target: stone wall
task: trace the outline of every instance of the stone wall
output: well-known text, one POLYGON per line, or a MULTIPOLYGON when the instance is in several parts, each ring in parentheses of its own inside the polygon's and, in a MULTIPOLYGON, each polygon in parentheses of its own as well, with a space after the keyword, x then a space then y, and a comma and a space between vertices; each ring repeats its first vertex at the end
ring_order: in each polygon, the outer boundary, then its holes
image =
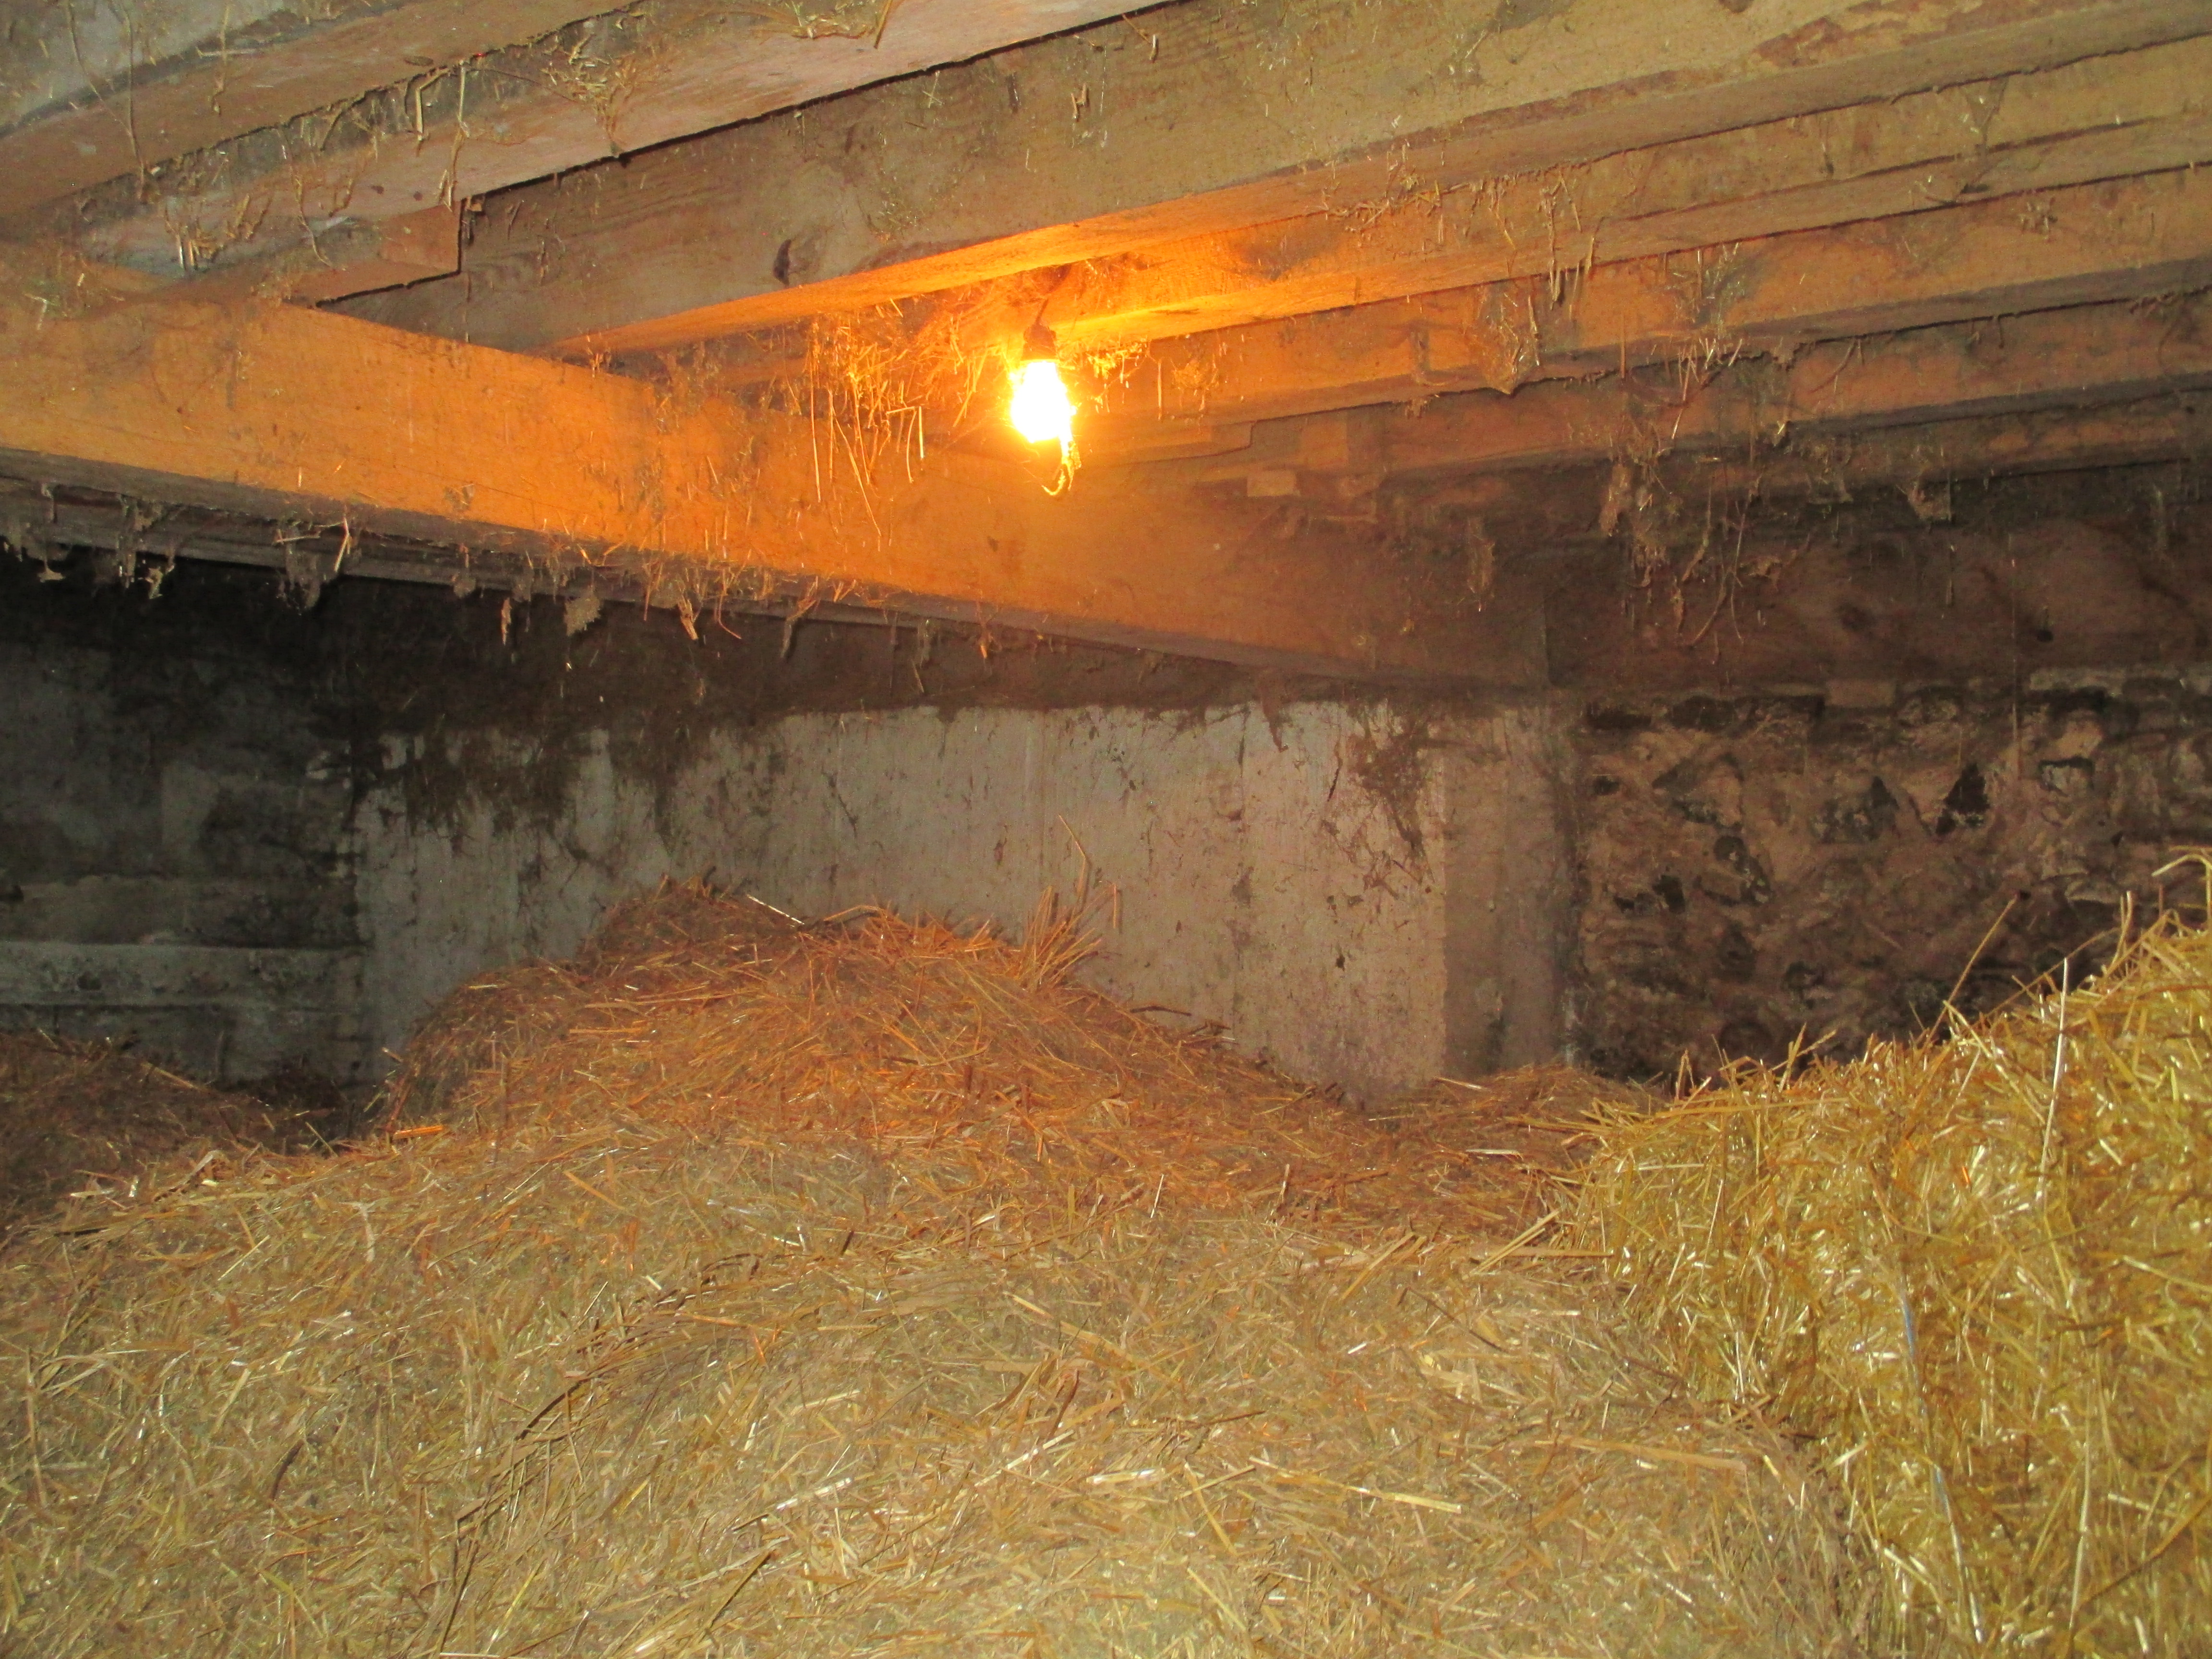
POLYGON ((2085 970, 2108 948, 2125 900, 2203 904, 2202 871, 2158 873, 2187 848, 2212 846, 2212 670, 2043 673, 2022 684, 1841 683, 1796 693, 1589 700, 1573 722, 1584 886, 1579 931, 1580 1044, 1605 1069, 1631 1073, 1668 1073, 1686 1048, 1707 1065, 1724 1054, 1780 1059, 1802 1033, 1847 1054, 1871 1036, 1906 1035, 1936 1021, 1948 998, 1978 1012, 2069 959, 2085 970))

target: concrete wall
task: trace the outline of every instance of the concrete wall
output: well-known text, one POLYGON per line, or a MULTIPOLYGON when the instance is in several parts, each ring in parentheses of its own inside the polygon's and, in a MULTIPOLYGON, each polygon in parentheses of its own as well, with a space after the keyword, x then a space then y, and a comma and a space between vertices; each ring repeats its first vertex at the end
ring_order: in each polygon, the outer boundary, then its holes
POLYGON ((351 913, 349 783, 342 760, 319 736, 298 684, 259 660, 146 650, 129 639, 75 638, 59 631, 0 639, 0 1027, 134 1040, 145 1055, 202 1076, 240 1080, 298 1066, 348 1082, 365 1076, 360 945, 351 913))
POLYGON ((1480 1070, 1543 1056, 1559 1042, 1570 896, 1553 769, 1562 751, 1543 708, 1416 719, 1387 708, 1304 702, 1273 712, 1244 703, 1167 714, 1130 708, 903 710, 874 715, 803 714, 715 735, 672 781, 628 767, 605 732, 575 761, 557 814, 519 817, 489 798, 465 799, 436 823, 409 806, 408 768, 452 758, 398 743, 358 818, 360 906, 371 948, 366 1005, 379 1042, 393 1048, 435 997, 483 965, 573 950, 610 902, 667 877, 707 874, 806 916, 868 903, 1018 928, 1045 888, 1070 891, 1084 867, 1119 891, 1118 917, 1088 977, 1119 995, 1224 1026, 1231 1039, 1299 1074, 1376 1097, 1420 1084, 1446 1067, 1480 1070))
POLYGON ((1556 775, 1566 753, 1547 708, 1417 709, 1324 700, 1215 666, 1065 647, 837 625, 702 629, 624 611, 573 635, 560 609, 342 583, 308 610, 270 579, 184 564, 153 594, 84 566, 51 583, 37 564, 0 561, 0 1022, 137 1040, 143 1052, 192 1073, 240 1081, 295 1065, 366 1087, 434 1000, 485 968, 574 951, 612 903, 669 878, 707 877, 808 916, 868 903, 1019 931, 1042 891, 1091 883, 1119 894, 1091 981, 1364 1097, 1550 1054, 1560 1042, 1572 898, 1556 775))
POLYGON ((1582 1034, 1574 957, 1578 850, 1574 841, 1577 757, 1568 739, 1571 715, 1566 705, 1551 702, 1462 724, 1445 756, 1446 959, 1444 964, 1446 1062, 1449 1073, 1464 1079, 1556 1059, 1579 1057, 1582 1034))

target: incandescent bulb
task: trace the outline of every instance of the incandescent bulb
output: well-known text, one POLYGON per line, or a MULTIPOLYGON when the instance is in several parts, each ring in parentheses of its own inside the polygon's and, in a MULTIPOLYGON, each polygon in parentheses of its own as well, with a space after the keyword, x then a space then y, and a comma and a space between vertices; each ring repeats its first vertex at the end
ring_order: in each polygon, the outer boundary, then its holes
POLYGON ((1009 413, 1011 422, 1022 437, 1034 445, 1056 440, 1065 453, 1072 445, 1073 410, 1056 362, 1049 357, 1031 357, 1020 365, 1014 377, 1009 413))

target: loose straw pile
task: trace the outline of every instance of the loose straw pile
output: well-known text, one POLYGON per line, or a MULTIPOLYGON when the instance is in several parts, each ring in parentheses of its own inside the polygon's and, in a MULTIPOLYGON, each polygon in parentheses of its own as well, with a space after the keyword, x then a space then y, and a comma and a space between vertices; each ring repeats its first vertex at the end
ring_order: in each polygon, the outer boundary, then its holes
POLYGON ((1705 1398, 1758 1405, 1819 1440, 1814 1450, 1848 1490, 1856 1528, 1879 1559, 1890 1644, 1912 1653, 2203 1654, 2212 1626, 2212 937, 2164 924, 2128 945, 2093 989, 2061 988, 1936 1042, 1877 1047, 1859 1062, 1737 1077, 1655 1117, 1617 1116, 1601 1130, 1576 1231, 1611 1259, 1640 1315, 1705 1398))
MULTIPOLYGON (((874 915, 809 929, 690 890, 624 912, 579 962, 499 975, 464 992, 410 1054, 390 1134, 338 1158, 228 1161, 128 1198, 86 1199, 0 1260, 0 1328, 12 1397, 0 1403, 0 1647, 43 1656, 905 1655, 1829 1654, 1852 1641, 1854 1563, 1838 1516, 1779 1437, 1679 1398, 1597 1288, 1542 1251, 1483 1096, 1377 1125, 1066 983, 1080 934, 1048 911, 1022 948, 874 915)), ((1522 1103, 1563 1087, 1556 1077, 1500 1094, 1522 1103)))
POLYGON ((138 1059, 115 1045, 63 1039, 36 1031, 0 1034, 0 1239, 71 1192, 132 1191, 145 1167, 182 1154, 225 1153, 251 1146, 292 1152, 318 1144, 315 1127, 303 1112, 271 1107, 247 1096, 211 1089, 138 1059))

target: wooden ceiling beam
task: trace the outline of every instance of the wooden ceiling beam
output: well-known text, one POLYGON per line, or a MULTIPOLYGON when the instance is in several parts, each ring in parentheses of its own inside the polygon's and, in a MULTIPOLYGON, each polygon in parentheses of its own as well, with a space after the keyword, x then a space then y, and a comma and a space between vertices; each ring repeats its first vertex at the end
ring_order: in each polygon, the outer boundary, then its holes
MULTIPOLYGON (((2033 74, 1971 84, 1621 154, 1588 164, 1464 188, 1414 190, 1373 212, 1316 216, 1149 248, 1139 253, 1069 268, 1043 302, 1064 355, 1106 356, 1163 340, 1529 277, 1577 282, 1594 268, 1786 234, 2186 167, 2212 158, 2212 35, 2033 74)), ((908 310, 925 329, 936 312, 958 313, 963 341, 1018 337, 1039 311, 1035 282, 1010 279, 954 291, 908 310)), ((749 337, 760 349, 753 376, 796 373, 795 344, 769 331, 749 337)), ((1411 331, 1383 348, 1381 382, 1403 390, 1419 345, 1411 331)), ((1209 349, 1200 340, 1175 359, 1179 380, 1212 391, 1212 376, 1188 372, 1209 349)), ((1200 428, 1166 446, 1200 453, 1219 441, 1200 428)), ((1369 313, 1389 327, 1419 313, 1369 313)), ((1558 307, 1547 292, 1533 302, 1547 314, 1558 307)))
POLYGON ((1356 531, 1299 525, 1269 509, 1140 490, 1095 473, 1057 497, 1018 469, 942 454, 908 470, 899 454, 855 477, 856 434, 714 402, 686 403, 622 376, 414 335, 286 305, 129 304, 64 320, 11 301, 0 323, 12 394, 0 404, 0 472, 166 502, 607 568, 664 588, 669 602, 852 602, 1247 663, 1363 675, 1524 683, 1540 669, 1540 639, 1476 612, 1453 583, 1356 531))
POLYGON ((911 83, 514 192, 480 225, 465 277, 356 304, 392 324, 521 348, 617 352, 648 349, 1328 210, 1382 206, 1404 191, 1531 172, 1789 116, 2062 64, 2203 33, 2208 20, 2194 0, 1784 0, 1741 10, 1701 0, 1577 0, 1494 10, 1395 0, 1306 4, 1285 16, 1218 0, 1186 3, 911 83))
POLYGON ((52 5, 10 30, 0 53, 0 218, 222 142, 546 33, 606 9, 606 0, 342 0, 336 5, 304 4, 299 0, 176 0, 158 8, 52 5))
POLYGON ((810 0, 785 8, 617 8, 538 41, 389 86, 377 94, 149 169, 143 183, 75 201, 41 228, 70 234, 88 257, 179 276, 280 254, 337 226, 454 204, 534 179, 1079 25, 1127 9, 1114 0, 810 0))
MULTIPOLYGON (((382 219, 346 222, 301 246, 226 266, 189 284, 163 283, 146 293, 150 299, 185 298, 195 303, 211 304, 246 298, 317 303, 450 275, 459 269, 463 216, 454 208, 435 206, 382 219)), ((109 266, 109 274, 125 268, 109 266)))
MULTIPOLYGON (((2038 474, 2095 471, 2212 459, 2212 396, 2201 390, 2164 392, 2126 402, 2027 410, 1848 430, 1799 430, 1781 448, 1724 456, 1687 450, 1633 464, 1629 470, 1655 481, 1678 501, 1727 503, 1731 513, 1752 502, 1781 507, 1809 501, 1837 505, 1870 499, 1890 489, 1937 516, 1953 485, 2038 474)), ((1516 552, 1550 551, 1610 540, 1601 514, 1611 471, 1607 458, 1595 458, 1581 467, 1539 474, 1510 471, 1453 476, 1438 483, 1441 495, 1493 515, 1492 523, 1540 527, 1536 541, 1516 529, 1516 552)))
POLYGON ((1692 362, 2015 312, 2158 295, 2212 283, 2212 174, 2187 169, 1748 241, 1727 247, 1601 266, 1563 278, 1557 299, 1541 277, 1155 343, 1081 426, 1085 451, 1097 459, 1139 459, 1207 428, 1376 403, 1419 401, 1457 390, 1499 389, 1671 360, 1692 362))
MULTIPOLYGON (((1413 416, 1382 422, 1374 465, 1386 477, 1571 465, 1618 456, 1649 459, 1672 453, 1728 455, 1778 449, 1802 435, 2132 401, 2157 392, 2212 387, 2212 302, 2191 296, 2154 306, 2123 303, 2075 307, 1823 344, 1800 354, 1786 367, 1763 358, 1688 380, 1661 370, 1650 376, 1544 383, 1509 397, 1482 392, 1438 399, 1413 416)), ((1968 471, 1979 470, 1978 457, 1960 453, 1946 463, 1968 471)))
MULTIPOLYGON (((322 526, 267 520, 149 502, 106 492, 63 489, 0 477, 0 541, 51 568, 88 550, 105 565, 105 574, 125 580, 148 574, 149 568, 182 560, 282 573, 296 596, 312 606, 324 588, 341 577, 449 588, 459 598, 481 591, 507 594, 521 603, 538 598, 574 599, 590 594, 608 604, 657 602, 668 609, 668 597, 651 575, 581 566, 554 577, 526 554, 506 557, 488 550, 471 550, 462 566, 454 550, 357 533, 343 523, 322 526)), ((784 593, 757 599, 738 596, 725 603, 724 613, 788 617, 802 612, 806 620, 894 627, 902 620, 896 614, 784 593)))
POLYGON ((1761 457, 1756 464, 1701 460, 1684 474, 1708 488, 1757 492, 1762 499, 1838 495, 1882 484, 1911 492, 1948 481, 2140 465, 2212 456, 2212 398, 2182 391, 2089 408, 2055 408, 1835 433, 1798 441, 1780 454, 1761 457))
POLYGON ((2212 161, 2212 35, 2031 74, 1987 81, 1616 155, 1576 167, 1465 186, 1427 185, 1418 179, 1374 213, 1321 215, 1148 248, 1137 254, 1071 270, 1044 309, 1064 349, 1103 353, 1160 338, 1676 252, 2212 161))
POLYGON ((2028 315, 1815 348, 1786 366, 1758 359, 1687 384, 1665 374, 1534 386, 1508 398, 1483 392, 1443 397, 1412 416, 1357 410, 1266 425, 1241 454, 1140 469, 1158 488, 1201 490, 1229 485, 1245 495, 1304 504, 1325 515, 1373 516, 1383 485, 1419 495, 1424 479, 1444 484, 1462 503, 1524 517, 1540 496, 1547 535, 1589 535, 1600 523, 1594 497, 1560 521, 1556 512, 1613 465, 1633 477, 1659 479, 1676 495, 1770 500, 1807 495, 1847 496, 1852 487, 1887 483, 1914 490, 1959 478, 2129 465, 2203 453, 2209 435, 2202 394, 2212 386, 2212 301, 2198 295, 2153 307, 2123 304, 2028 315))

